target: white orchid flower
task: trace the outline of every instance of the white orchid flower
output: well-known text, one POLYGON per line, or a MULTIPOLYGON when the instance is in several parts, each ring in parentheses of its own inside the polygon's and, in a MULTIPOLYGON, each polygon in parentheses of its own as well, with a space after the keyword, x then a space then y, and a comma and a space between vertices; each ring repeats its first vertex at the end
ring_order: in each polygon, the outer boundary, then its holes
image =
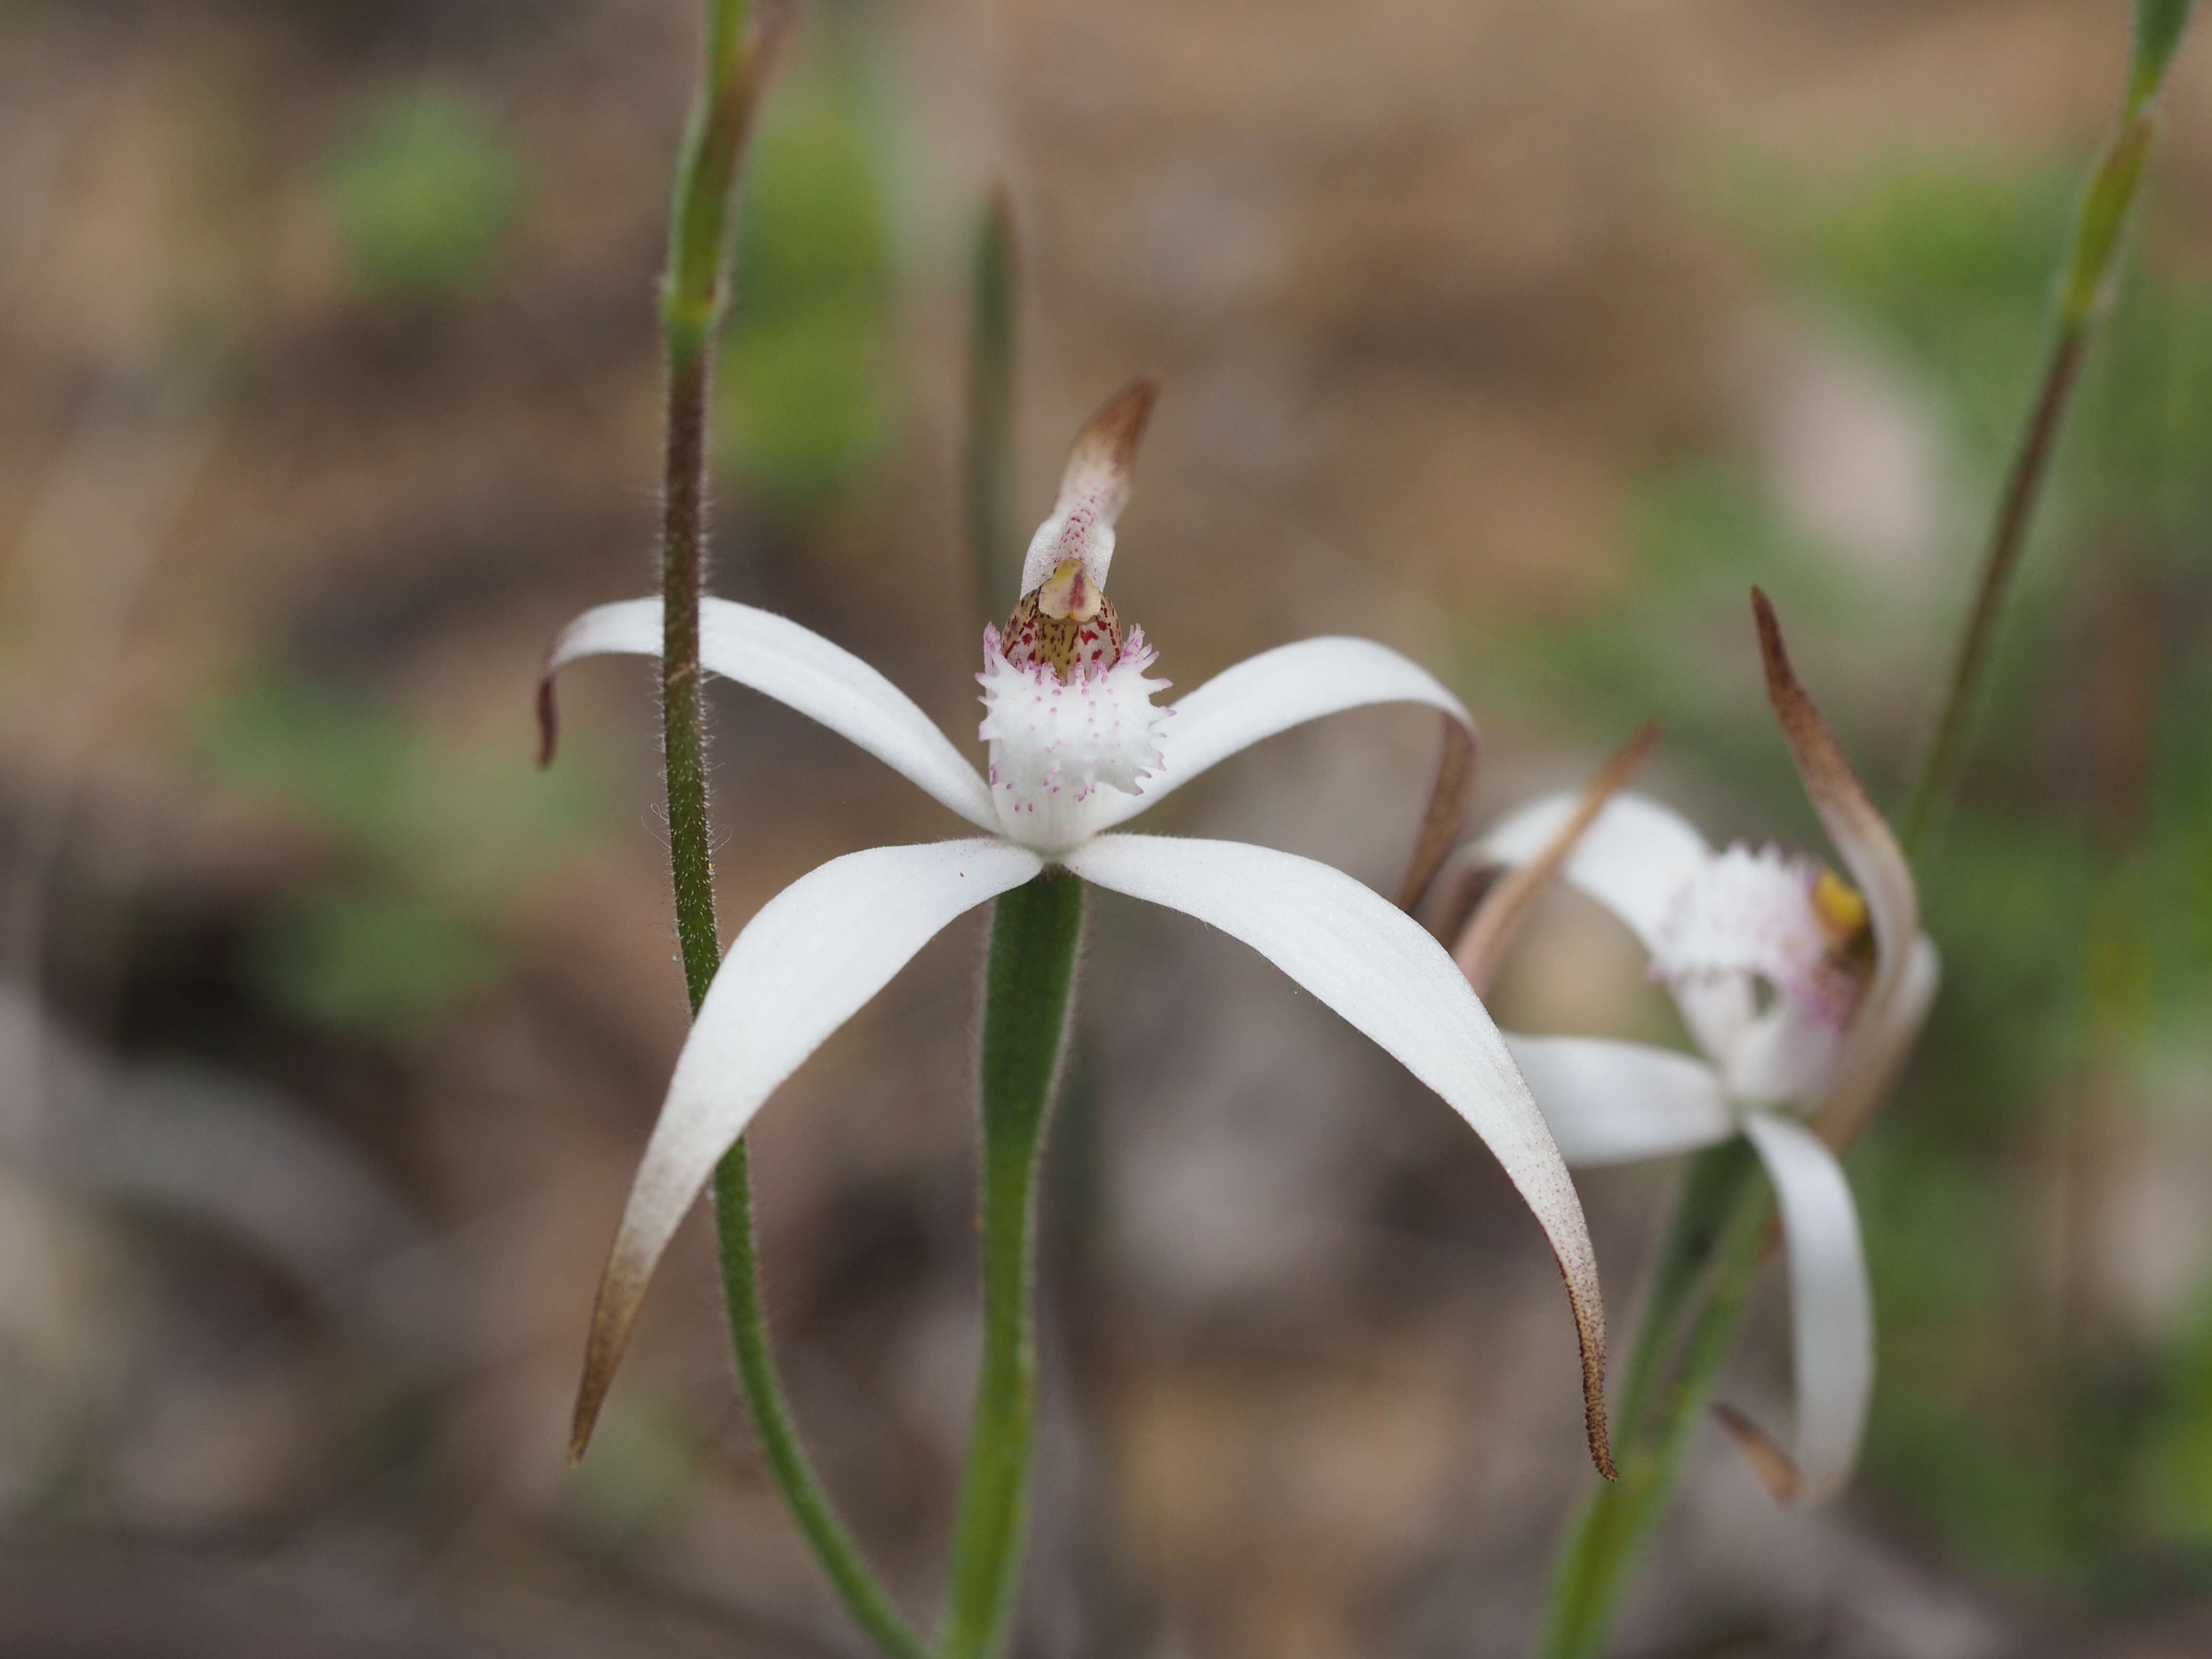
POLYGON ((1507 816, 1453 865, 1535 871, 1543 865, 1610 908, 1644 944, 1654 976, 1669 988, 1698 1054, 1597 1037, 1508 1034, 1507 1040, 1571 1166, 1612 1164, 1674 1154, 1746 1135, 1778 1194, 1793 1304, 1797 1416, 1794 1456, 1732 1408, 1720 1414, 1769 1487, 1787 1501, 1814 1503, 1840 1491, 1855 1464, 1873 1380, 1873 1308, 1857 1217, 1837 1153, 1849 1145, 1893 1078, 1924 1019, 1939 981, 1936 953, 1921 930, 1911 868, 1790 667, 1771 605, 1753 592, 1769 692, 1807 790, 1856 887, 1807 856, 1736 844, 1717 851, 1680 814, 1641 795, 1609 793, 1626 769, 1589 793, 1543 798, 1507 816))
MULTIPOLYGON (((1118 833, 1137 812, 1235 753, 1292 726, 1341 710, 1399 701, 1430 705, 1471 743, 1473 726, 1458 700, 1425 670, 1382 645, 1349 637, 1314 638, 1268 651, 1227 671, 1168 708, 1155 705, 1154 650, 1105 598, 1115 526, 1154 390, 1139 381, 1104 404, 1076 441, 1055 508, 1029 546, 1020 601, 1006 627, 985 630, 981 738, 989 744, 988 779, 890 681, 855 656, 789 620, 738 604, 706 599, 701 616, 703 665, 817 720, 900 772, 977 832, 964 839, 862 851, 819 866, 767 903, 731 945, 686 1042, 629 1199, 599 1293, 576 1428, 581 1449, 656 1264, 711 1171, 774 1090, 933 937, 962 915, 1056 866, 1098 886, 1184 912, 1246 942, 1379 1044, 1461 1113, 1492 1150, 1543 1227, 1567 1284, 1577 1329, 1592 1455, 1609 1475, 1601 1399, 1603 1323, 1595 1262, 1580 1205, 1557 1146, 1500 1034, 1450 957, 1413 919, 1350 877, 1322 864, 1253 845, 1118 833)), ((550 754, 552 675, 580 657, 610 653, 658 656, 663 637, 658 599, 601 605, 575 619, 550 653, 540 706, 550 754)))

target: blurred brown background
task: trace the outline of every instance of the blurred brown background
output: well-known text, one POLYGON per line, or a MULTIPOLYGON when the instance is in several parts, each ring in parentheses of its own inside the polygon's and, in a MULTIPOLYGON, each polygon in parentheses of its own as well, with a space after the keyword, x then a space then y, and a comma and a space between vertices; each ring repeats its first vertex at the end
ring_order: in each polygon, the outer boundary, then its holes
MULTIPOLYGON (((653 289, 697 9, 684 0, 174 0, 0 3, 0 1651, 12 1656, 848 1654, 855 1641, 759 1468, 696 1219, 650 1302, 597 1445, 572 1472, 562 1455, 589 1296, 681 1036, 647 675, 587 666, 568 684, 568 752, 530 769, 532 684, 565 617, 650 583, 659 416, 653 289)), ((960 501, 968 240, 994 179, 1017 210, 1024 292, 1018 386, 1024 524, 1045 512, 1065 442, 1099 396, 1135 371, 1166 389, 1125 520, 1115 592, 1185 690, 1253 649, 1313 631, 1362 631, 1455 680, 1487 723, 1480 810, 1577 777, 1647 714, 1671 717, 1645 785, 1716 830, 1808 835, 1756 698, 1740 572, 1677 604, 1665 506, 1713 474, 1801 561, 1740 544, 1798 629, 1809 678, 1890 791, 1910 760, 2037 307, 2126 58, 2118 0, 1379 0, 811 4, 763 132, 724 362, 718 590, 797 617, 880 665, 963 739, 981 614, 960 501), (2024 305, 1981 299, 1973 214, 1895 228, 1860 180, 1956 170, 1976 213, 2021 211, 2024 305), (1849 252, 1919 234, 1934 252, 1893 308, 1967 320, 1883 333, 1880 274, 1849 252), (1686 720, 1630 671, 1662 650, 1695 695, 1686 720), (1942 349, 1994 317, 1995 368, 1960 371, 1942 349)), ((1514 1654, 1532 1621, 1552 1540, 1590 1479, 1578 1432, 1571 1334, 1556 1276, 1486 1156, 1440 1104, 1261 963, 1193 925, 1099 902, 1086 970, 1083 1047, 1058 1133, 1044 1290, 1046 1429, 1018 1653, 1334 1659, 1514 1654)), ((2083 1036, 2005 1109, 2017 1115, 1925 1154, 1875 1146, 1871 1234, 1892 1212, 1936 1218, 1876 1253, 1886 1324, 1882 1416, 1868 1478, 1840 1508, 1775 1511, 1715 1437, 1701 1443, 1621 1650, 1660 1655, 2179 1655, 2212 1649, 2212 1382, 2191 1382, 2208 1259, 2203 1036, 2152 1018, 2100 1048, 2092 1000, 2051 1018, 2083 1036), (2087 1484, 2017 1499, 1989 1469, 2150 1468, 2118 1533, 2087 1484), (1915 1427, 2016 1395, 1987 1464, 1931 1462, 1915 1427), (1972 1330, 1915 1289, 1983 1257, 1972 1330)), ((754 1134, 777 1335, 799 1413, 829 1480, 908 1607, 926 1615, 949 1528, 976 1329, 969 1053, 976 926, 930 951, 781 1092, 754 1134)), ((792 714, 726 689, 715 700, 724 915, 733 921, 824 859, 947 831, 915 791, 792 714)), ((1405 711, 1356 714, 1278 740, 1177 797, 1158 827, 1236 836, 1327 858, 1388 889, 1418 812, 1433 732, 1405 711)), ((2056 815, 2063 843, 2111 868, 2152 806, 2124 766, 2085 792, 2081 753, 2125 761, 2131 679, 2106 701, 2119 738, 2066 736, 2081 676, 2011 680, 2029 734, 1984 777, 1990 810, 2056 815)), ((1502 991, 1502 1012, 1534 1027, 1638 1029, 1655 1017, 1626 939, 1589 910, 1556 905, 1502 991)), ((2185 57, 2145 244, 2194 305, 2212 232, 2212 58, 2185 57)), ((2045 583, 2026 660, 2142 649, 2127 617, 2197 616, 2194 574, 2101 592, 2045 583)), ((1632 1170, 1584 1182, 1624 1346, 1670 1176, 1632 1170)), ((1731 1391, 1772 1412, 1787 1398, 1779 1304, 1762 1306, 1731 1391)), ((1977 866, 1997 909, 2047 890, 2056 866, 1977 866)), ((2021 962, 2083 959, 2081 939, 2012 934, 2021 962)), ((1938 1115, 1980 1043, 1899 1110, 1938 1115)))

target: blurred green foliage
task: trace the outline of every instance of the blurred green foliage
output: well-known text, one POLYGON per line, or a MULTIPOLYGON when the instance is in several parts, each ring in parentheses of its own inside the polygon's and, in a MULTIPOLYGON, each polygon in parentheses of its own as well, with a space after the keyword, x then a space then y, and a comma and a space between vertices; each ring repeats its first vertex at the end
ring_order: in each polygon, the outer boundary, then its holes
POLYGON ((2136 0, 2136 58, 2138 77, 2153 80, 2161 76, 2179 48, 2196 0, 2136 0))
MULTIPOLYGON (((2212 1112, 2212 282, 2160 251, 2154 219, 2087 370, 2006 633, 1960 806, 1922 866, 1926 921, 1945 956, 1944 991, 1911 1074, 1852 1162, 1878 1293, 1881 1368, 1867 1464, 1873 1482, 1971 1564, 2089 1601, 2127 1600, 2212 1578, 2212 1281, 2161 1331, 2110 1290, 2097 1239, 2134 1224, 2130 1193, 2100 1173, 2107 1145, 2212 1112)), ((1793 306, 1901 380, 1936 416, 1952 535, 1935 571, 1904 582, 1800 528, 1753 460, 1699 456, 1650 481, 1632 581, 1594 613, 1484 639, 1479 659, 1526 708, 1571 708, 1602 741, 1655 714, 1668 726, 1668 763, 1693 769, 1714 830, 1822 844, 1761 697, 1744 590, 1754 581, 1773 592, 1823 703, 1877 794, 1893 797, 1917 753, 1909 703, 1869 708, 1870 689, 1924 685, 1918 718, 1933 718, 1936 677, 2004 466, 2033 391, 2077 186, 2068 168, 1945 167, 1919 158, 1839 188, 1758 178, 1729 203, 1730 225, 1793 306)))
POLYGON ((874 129, 874 103, 860 59, 833 35, 775 87, 763 116, 740 206, 732 314, 719 365, 718 462, 739 472, 760 495, 781 510, 807 513, 836 495, 884 449, 892 431, 889 327, 892 270, 888 196, 874 129))
POLYGON ((210 769, 229 786, 272 799, 328 840, 331 868, 282 896, 248 943, 248 969, 272 1002, 319 1024, 389 1042, 418 1037, 464 997, 496 981, 505 966, 496 929, 503 905, 594 826, 599 792, 587 757, 542 774, 532 769, 520 741, 487 755, 443 745, 376 697, 294 678, 270 676, 252 682, 210 712, 202 725, 202 752, 210 769))
POLYGON ((365 296, 381 301, 424 301, 466 293, 488 279, 522 204, 523 161, 481 101, 453 90, 414 88, 394 93, 363 114, 332 155, 325 175, 326 198, 338 228, 349 277, 365 296))

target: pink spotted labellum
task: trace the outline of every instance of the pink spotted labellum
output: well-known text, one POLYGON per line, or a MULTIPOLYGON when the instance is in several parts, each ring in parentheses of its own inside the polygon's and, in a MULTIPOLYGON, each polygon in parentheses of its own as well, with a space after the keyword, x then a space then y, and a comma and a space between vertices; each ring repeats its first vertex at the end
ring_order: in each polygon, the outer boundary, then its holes
MULTIPOLYGON (((632 1188, 599 1293, 575 1422, 574 1450, 586 1443, 652 1273, 711 1171, 775 1089, 936 935, 962 915, 1054 867, 1103 888, 1182 911, 1247 943, 1393 1055, 1461 1114, 1493 1151, 1543 1228, 1565 1279, 1577 1328, 1591 1454, 1609 1476, 1602 1410, 1603 1316, 1582 1209, 1556 1143, 1497 1028, 1446 951, 1405 912, 1328 866, 1253 845, 1119 833, 1136 813, 1230 756, 1294 726, 1339 711, 1391 702, 1425 704, 1444 715, 1457 765, 1472 751, 1472 720, 1453 694, 1405 656, 1364 639, 1324 636, 1274 648, 1231 668, 1169 708, 1156 705, 1155 652, 1139 629, 1125 626, 1105 592, 1115 534, 1155 388, 1140 380, 1107 401, 1076 440, 1056 504, 1028 548, 1019 600, 1006 625, 985 630, 981 683, 988 778, 877 670, 822 637, 770 612, 710 598, 701 607, 702 663, 819 721, 884 762, 979 832, 963 839, 871 849, 830 860, 769 901, 733 941, 697 1014, 632 1188)), ((579 657, 605 653, 659 654, 661 605, 650 599, 603 605, 576 618, 550 653, 539 704, 550 757, 553 675, 579 657)))
POLYGON ((1542 798, 1510 814, 1454 858, 1439 878, 1439 891, 1484 871, 1506 870, 1468 926, 1459 956, 1480 985, 1494 957, 1498 910, 1525 911, 1529 876, 1555 874, 1611 908, 1647 948, 1652 975, 1668 988, 1698 1054, 1597 1037, 1507 1034, 1506 1039, 1571 1166, 1664 1157, 1745 1135, 1759 1157, 1778 1198, 1792 1295, 1797 1413, 1795 1451, 1785 1451, 1739 1410, 1719 1413, 1770 1489, 1789 1502, 1815 1503, 1842 1490, 1855 1464, 1874 1375, 1872 1304, 1856 1208, 1838 1158, 1889 1086, 1923 1023, 1940 977, 1935 948, 1920 929, 1917 890, 1906 860, 1794 672, 1770 603, 1754 589, 1753 599, 1770 698, 1808 793, 1856 887, 1808 856, 1737 843, 1717 851, 1680 814, 1641 795, 1613 793, 1628 769, 1619 763, 1592 792, 1542 798))

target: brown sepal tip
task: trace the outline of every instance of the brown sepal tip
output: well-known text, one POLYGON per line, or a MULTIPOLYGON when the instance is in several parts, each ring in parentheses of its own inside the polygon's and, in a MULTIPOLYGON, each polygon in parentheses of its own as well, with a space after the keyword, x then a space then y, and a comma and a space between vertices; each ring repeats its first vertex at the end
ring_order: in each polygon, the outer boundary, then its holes
POLYGON ((1794 669, 1774 608, 1764 592, 1754 585, 1751 595, 1769 700, 1785 738, 1812 792, 1829 791, 1837 803, 1869 818, 1878 816, 1833 734, 1794 669))
POLYGON ((1793 1460, 1758 1423, 1740 1409, 1724 1402, 1715 1402, 1711 1408, 1714 1417, 1740 1450, 1756 1477, 1777 1502, 1787 1504, 1796 1502, 1802 1488, 1801 1473, 1793 1460))
POLYGON ((610 1310, 611 1279, 603 1282, 594 1304, 583 1370, 572 1421, 568 1453, 571 1466, 580 1462, 590 1443, 615 1373, 626 1350, 637 1306, 635 1297, 627 1310, 617 1315, 610 1310))
POLYGON ((558 741, 558 720, 555 677, 548 673, 541 677, 536 696, 536 720, 538 737, 536 763, 539 769, 548 769, 555 760, 558 741))
POLYGON ((1133 470, 1137 451, 1146 431, 1159 392, 1159 382, 1151 376, 1134 377, 1106 399, 1088 420, 1075 441, 1073 458, 1100 462, 1119 476, 1127 477, 1133 470))
POLYGON ((1447 860, 1466 823, 1468 802, 1479 767, 1480 744, 1477 733, 1450 713, 1441 713, 1443 738, 1431 793, 1396 901, 1399 908, 1413 913, 1447 860))
POLYGON ((1606 1348, 1602 1324, 1586 1316, 1579 1297, 1573 1296, 1570 1280, 1580 1358, 1587 1442, 1594 1466, 1604 1480, 1615 1482, 1619 1477, 1611 1450, 1605 1393, 1606 1348))

